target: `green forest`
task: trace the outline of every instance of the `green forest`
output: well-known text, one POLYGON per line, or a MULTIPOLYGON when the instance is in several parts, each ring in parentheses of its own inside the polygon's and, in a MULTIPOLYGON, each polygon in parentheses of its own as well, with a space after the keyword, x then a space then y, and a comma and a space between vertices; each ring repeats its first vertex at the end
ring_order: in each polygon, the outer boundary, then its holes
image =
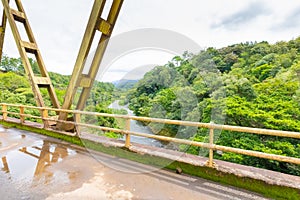
MULTIPOLYGON (((30 84, 26 75, 25 74, 21 58, 11 58, 7 56, 3 56, 0 67, 0 102, 7 103, 27 105, 31 105, 36 106, 36 102, 30 84)), ((124 112, 108 108, 108 106, 112 103, 113 97, 113 92, 115 88, 112 83, 103 83, 96 80, 91 92, 90 97, 87 102, 86 110, 89 111, 105 113, 124 113, 124 112)), ((61 106, 62 105, 65 93, 71 77, 52 72, 48 72, 50 77, 59 101, 61 106)), ((89 123, 104 126, 114 127, 116 128, 120 125, 115 119, 111 118, 95 117, 97 118, 89 117, 85 117, 83 120, 89 123)), ((48 93, 46 89, 41 88, 41 92, 44 98, 46 106, 51 107, 51 102, 47 94, 48 93)), ((36 61, 30 58, 29 60, 35 74, 39 74, 39 70, 36 61)), ((25 109, 25 113, 38 116, 41 114, 36 110, 25 109)), ((105 133, 108 137, 119 137, 119 134, 105 133)), ((10 108, 10 111, 18 112, 17 108, 10 108)), ((49 115, 56 115, 54 111, 49 115)), ((74 100, 78 99, 79 95, 74 100)))
MULTIPOLYGON (((107 108, 111 103, 121 97, 122 104, 129 104, 129 108, 138 116, 162 118, 220 124, 293 131, 300 132, 300 37, 287 42, 282 41, 272 45, 267 42, 250 42, 237 44, 218 49, 214 48, 208 48, 196 54, 186 52, 181 56, 177 56, 163 66, 158 66, 146 73, 143 79, 120 88, 116 88, 112 83, 104 83, 96 81, 87 104, 86 110, 91 111, 111 113, 122 112, 107 108)), ((225 131, 216 132, 215 142, 220 145, 300 158, 300 141, 295 139, 283 138, 225 131)), ((36 105, 30 85, 25 75, 21 59, 3 56, 0 67, 0 102, 31 105, 36 105)), ((300 175, 300 166, 284 163, 219 151, 215 153, 215 158, 247 165, 274 170, 296 175, 300 175)), ((150 123, 149 127, 157 134, 203 142, 208 142, 208 130, 191 127, 187 127, 150 123)), ((63 100, 70 77, 51 72, 49 74, 61 105, 63 100)), ((86 118, 86 121, 103 126, 118 127, 119 123, 115 119, 98 118, 86 118)), ((207 156, 207 151, 198 148, 181 145, 177 146, 178 150, 185 151, 196 155, 207 156)), ((38 68, 36 62, 30 59, 34 71, 38 74, 38 68)), ((25 110, 29 114, 40 114, 33 111, 25 110)), ((50 101, 46 99, 46 105, 50 107, 50 101)), ((109 133, 110 138, 119 136, 109 133)), ((46 91, 41 91, 45 95, 46 91)))
MULTIPOLYGON (((158 66, 149 72, 128 92, 125 100, 136 115, 182 120, 250 127, 293 131, 300 132, 300 38, 286 42, 282 41, 272 45, 267 42, 250 42, 237 44, 218 49, 214 48, 208 48, 195 55, 186 52, 181 56, 175 56, 173 60, 162 66, 158 66)), ((227 146, 300 158, 300 140, 225 131, 217 133, 215 140, 217 144, 227 146)), ((223 160, 300 175, 300 166, 224 152, 216 152, 216 157, 223 160)), ((157 124, 148 124, 157 134, 189 139, 202 142, 208 142, 208 130, 169 125, 161 126, 157 124)), ((198 155, 207 155, 206 151, 193 147, 180 146, 179 149, 198 155)))

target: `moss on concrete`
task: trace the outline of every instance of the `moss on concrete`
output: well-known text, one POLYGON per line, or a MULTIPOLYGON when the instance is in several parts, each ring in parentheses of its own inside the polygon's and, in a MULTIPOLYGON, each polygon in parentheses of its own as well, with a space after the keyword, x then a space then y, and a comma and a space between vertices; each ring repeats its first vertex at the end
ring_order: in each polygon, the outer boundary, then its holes
POLYGON ((93 141, 85 140, 80 139, 82 138, 63 135, 56 132, 51 131, 23 125, 15 123, 7 122, 0 120, 0 124, 9 127, 14 127, 20 129, 29 131, 52 137, 59 139, 84 147, 104 153, 114 156, 134 161, 145 164, 168 169, 172 170, 176 170, 176 168, 180 167, 184 173, 200 177, 206 179, 221 183, 225 185, 229 185, 241 188, 255 192, 259 193, 267 197, 280 200, 283 199, 296 200, 300 199, 300 191, 296 189, 283 186, 275 185, 271 185, 263 181, 249 178, 245 177, 241 177, 231 174, 219 171, 215 169, 202 166, 194 166, 187 163, 184 163, 146 154, 142 155, 124 148, 112 147, 108 147, 93 141))

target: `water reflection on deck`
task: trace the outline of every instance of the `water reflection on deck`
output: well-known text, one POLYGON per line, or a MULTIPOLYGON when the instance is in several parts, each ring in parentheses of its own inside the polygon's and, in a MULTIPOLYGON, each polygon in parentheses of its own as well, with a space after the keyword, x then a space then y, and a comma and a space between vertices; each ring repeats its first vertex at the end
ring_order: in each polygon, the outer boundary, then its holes
MULTIPOLYGON (((69 149, 63 145, 45 140, 36 140, 32 146, 23 146, 33 139, 31 136, 27 136, 22 134, 19 139, 17 134, 12 133, 8 130, 7 132, 1 132, 1 143, 0 154, 2 157, 2 166, 1 170, 10 175, 11 179, 16 179, 21 178, 25 176, 33 181, 42 180, 43 178, 46 183, 50 182, 54 178, 54 173, 47 169, 53 164, 60 162, 65 158, 70 155, 75 155, 76 151, 69 149), (7 151, 11 151, 7 154, 3 153, 7 151), (10 137, 11 134, 14 134, 14 137, 10 137)), ((69 179, 71 177, 63 177, 69 179)))
POLYGON ((89 172, 85 170, 83 166, 77 165, 71 160, 75 158, 78 159, 87 160, 87 164, 98 164, 91 158, 87 158, 80 154, 75 150, 68 147, 69 146, 53 139, 50 139, 46 137, 36 135, 14 129, 6 129, 0 126, 0 181, 1 185, 0 190, 0 194, 5 193, 7 196, 3 199, 18 199, 37 198, 35 199, 45 198, 53 193, 53 191, 68 191, 80 186, 81 182, 87 181, 94 176, 94 171, 89 172), (59 167, 62 162, 64 167, 59 167))
POLYGON ((13 199, 45 199, 49 200, 66 199, 95 199, 106 200, 117 199, 121 200, 142 199, 156 200, 159 199, 209 199, 213 200, 222 199, 265 199, 258 195, 232 187, 221 186, 210 181, 181 174, 179 175, 175 173, 162 170, 123 159, 96 152, 88 152, 83 149, 59 140, 15 129, 6 129, 0 126, 0 200, 13 199))

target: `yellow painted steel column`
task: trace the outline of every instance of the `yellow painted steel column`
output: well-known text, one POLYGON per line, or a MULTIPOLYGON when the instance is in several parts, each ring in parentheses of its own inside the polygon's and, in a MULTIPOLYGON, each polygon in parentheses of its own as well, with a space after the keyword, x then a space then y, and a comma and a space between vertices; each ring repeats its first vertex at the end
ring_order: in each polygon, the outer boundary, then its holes
POLYGON ((44 109, 42 111, 42 119, 44 124, 44 128, 49 128, 49 124, 47 119, 48 117, 48 110, 44 109))
MULTIPOLYGON (((209 151, 209 158, 208 165, 209 167, 213 167, 213 153, 214 153, 212 148, 210 148, 209 151)), ((209 144, 212 146, 214 143, 214 129, 210 129, 209 138, 209 144)))
MULTIPOLYGON (((92 43, 93 39, 95 35, 96 31, 95 27, 96 27, 98 20, 101 16, 103 9, 105 5, 105 0, 95 0, 90 16, 80 48, 75 64, 71 78, 65 95, 64 100, 62 107, 62 109, 70 109, 73 102, 73 100, 77 91, 79 81, 80 81, 82 73, 84 68, 84 64, 89 53, 92 43)), ((61 112, 59 116, 59 120, 66 120, 67 118, 67 113, 61 112)), ((60 123, 58 127, 58 128, 62 130, 62 126, 60 123)))
MULTIPOLYGON (((88 23, 83 39, 77 58, 70 81, 64 100, 62 107, 64 109, 70 109, 72 104, 78 88, 81 87, 82 89, 78 102, 74 104, 76 104, 76 110, 83 110, 85 106, 86 101, 88 98, 92 87, 99 69, 100 64, 102 60, 110 37, 119 14, 123 1, 124 0, 113 0, 107 20, 101 18, 102 13, 106 2, 105 0, 95 0, 88 23), (95 36, 96 30, 102 33, 100 40, 98 43, 97 49, 95 54, 90 68, 88 74, 83 74, 84 65, 87 57, 90 51, 91 46, 95 36)), ((66 120, 67 116, 65 112, 61 112, 59 116, 59 120, 66 120)), ((59 129, 63 129, 63 124, 59 123, 57 127, 59 129)))
POLYGON ((7 119, 7 105, 3 104, 2 106, 2 110, 3 120, 6 121, 7 119))
MULTIPOLYGON (((131 137, 130 139, 130 134, 125 134, 125 138, 126 136, 125 141, 125 147, 128 148, 131 146, 131 141, 130 143, 131 137)), ((130 122, 131 120, 130 119, 126 119, 126 131, 130 131, 130 122)))
MULTIPOLYGON (((44 102, 43 97, 39 88, 47 88, 51 101, 52 105, 57 108, 61 107, 60 106, 57 97, 42 58, 28 20, 24 9, 22 4, 20 0, 15 0, 17 9, 11 8, 8 0, 1 0, 2 2, 5 13, 4 19, 8 18, 7 19, 10 25, 20 56, 21 57, 26 74, 28 76, 37 105, 41 107, 45 106, 44 102), (41 77, 34 74, 32 67, 29 60, 28 53, 29 53, 35 56, 37 61, 40 72, 41 77), (22 40, 20 33, 18 29, 17 23, 21 23, 24 27, 26 31, 29 41, 22 40)), ((0 44, 2 38, 0 36, 0 44)), ((4 24, 7 22, 4 20, 4 24)))
POLYGON ((115 24, 117 20, 120 10, 122 6, 123 0, 114 0, 109 13, 107 20, 105 20, 100 18, 96 28, 102 33, 101 37, 96 50, 91 66, 89 70, 88 77, 90 80, 89 87, 83 87, 76 109, 80 110, 84 110, 85 104, 88 98, 97 74, 105 52, 115 24))
POLYGON ((25 121, 24 112, 24 106, 20 106, 20 122, 22 125, 25 121))
POLYGON ((5 35, 6 26, 7 22, 7 18, 4 10, 3 9, 2 19, 2 23, 0 27, 0 61, 2 60, 3 52, 4 41, 5 35))
MULTIPOLYGON (((80 113, 76 113, 75 116, 75 121, 76 123, 80 123, 81 121, 81 117, 80 113)), ((76 131, 76 135, 79 136, 81 132, 81 130, 80 126, 79 126, 75 124, 76 131)))

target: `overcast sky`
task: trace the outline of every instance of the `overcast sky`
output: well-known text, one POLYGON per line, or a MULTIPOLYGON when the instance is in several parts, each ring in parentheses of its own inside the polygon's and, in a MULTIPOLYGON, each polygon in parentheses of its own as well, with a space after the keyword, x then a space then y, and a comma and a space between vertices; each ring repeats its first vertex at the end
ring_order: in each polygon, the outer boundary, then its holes
MULTIPOLYGON (((289 40, 300 36, 300 1, 292 0, 279 1, 269 0, 162 0, 125 0, 118 20, 114 31, 113 36, 117 36, 125 32, 131 31, 142 28, 155 28, 171 30, 181 34, 193 40, 201 47, 221 47, 236 43, 251 41, 268 41, 272 43, 283 40, 289 40)), ((71 74, 94 0, 22 0, 33 31, 48 70, 65 74, 71 74)), ((143 51, 145 52, 138 52, 138 56, 130 55, 124 56, 111 65, 111 69, 103 80, 108 81, 116 80, 125 76, 124 70, 133 66, 146 66, 150 64, 161 64, 165 63, 174 55, 164 52, 143 51)), ((17 50, 16 45, 8 28, 4 48, 4 52, 10 56, 19 56, 17 50)))

